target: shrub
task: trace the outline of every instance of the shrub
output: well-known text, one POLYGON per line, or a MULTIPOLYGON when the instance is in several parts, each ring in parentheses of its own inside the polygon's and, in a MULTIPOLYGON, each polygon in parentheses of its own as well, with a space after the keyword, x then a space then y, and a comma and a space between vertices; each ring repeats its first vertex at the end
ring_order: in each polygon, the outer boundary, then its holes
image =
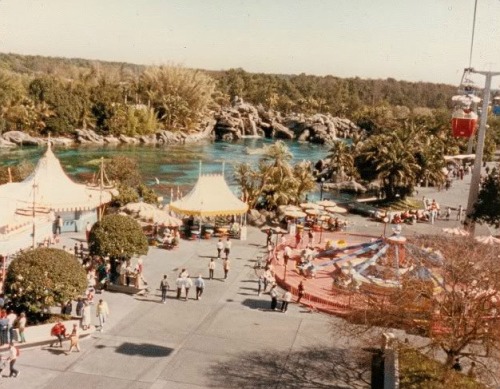
POLYGON ((148 248, 148 242, 138 222, 128 216, 116 215, 108 215, 94 225, 89 235, 89 250, 91 255, 107 255, 114 257, 140 255, 147 254, 148 248))
POLYGON ((6 293, 11 300, 14 308, 19 311, 23 310, 32 315, 38 316, 44 313, 48 308, 59 305, 80 296, 85 292, 87 285, 86 275, 84 269, 74 256, 63 250, 51 248, 37 248, 18 255, 9 266, 6 278, 5 289, 6 293))

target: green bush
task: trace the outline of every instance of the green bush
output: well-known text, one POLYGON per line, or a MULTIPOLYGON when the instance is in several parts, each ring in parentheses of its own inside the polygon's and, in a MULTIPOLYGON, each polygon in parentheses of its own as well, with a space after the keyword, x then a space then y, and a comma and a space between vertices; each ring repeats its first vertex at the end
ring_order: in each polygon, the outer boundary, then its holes
POLYGON ((30 250, 17 256, 10 265, 7 272, 5 287, 6 293, 11 300, 14 308, 19 311, 23 310, 32 315, 42 315, 48 308, 62 304, 83 294, 87 286, 86 274, 80 263, 70 254, 63 250, 51 248, 40 248, 30 250))
POLYGON ((89 250, 91 255, 108 255, 112 257, 130 256, 137 255, 143 255, 147 254, 148 248, 148 242, 138 222, 128 216, 116 215, 108 215, 94 225, 89 235, 89 250))

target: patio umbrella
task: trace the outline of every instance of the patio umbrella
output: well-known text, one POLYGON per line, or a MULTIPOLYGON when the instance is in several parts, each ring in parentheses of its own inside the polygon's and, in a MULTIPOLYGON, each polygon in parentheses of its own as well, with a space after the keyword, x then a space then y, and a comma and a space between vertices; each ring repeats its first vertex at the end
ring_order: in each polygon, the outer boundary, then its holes
POLYGON ((318 202, 317 203, 317 204, 323 207, 335 207, 336 205, 337 204, 333 201, 329 200, 323 200, 318 202))
POLYGON ((319 205, 315 203, 301 203, 300 206, 301 208, 306 209, 320 209, 323 208, 319 205))
POLYGON ((334 207, 329 207, 325 209, 329 212, 336 213, 346 213, 347 211, 347 209, 339 206, 332 206, 334 207))
POLYGON ((312 215, 317 216, 325 213, 322 210, 318 209, 306 209, 305 211, 308 215, 312 215))
POLYGON ((486 244, 494 245, 495 244, 500 244, 500 239, 491 235, 489 236, 481 236, 475 237, 475 240, 481 243, 486 244))
POLYGON ((301 211, 301 208, 297 206, 293 205, 289 205, 285 207, 284 210, 285 213, 291 211, 289 212, 296 211, 301 211))
POLYGON ((154 222, 162 225, 165 227, 179 227, 183 225, 183 221, 181 219, 174 217, 170 215, 167 212, 159 210, 154 212, 153 217, 150 219, 154 222))
POLYGON ((120 209, 128 214, 139 214, 142 212, 149 212, 159 209, 154 205, 142 202, 137 202, 133 203, 129 203, 122 207, 120 209))
POLYGON ((306 216, 306 213, 301 211, 286 211, 285 214, 285 216, 293 218, 301 218, 306 216))

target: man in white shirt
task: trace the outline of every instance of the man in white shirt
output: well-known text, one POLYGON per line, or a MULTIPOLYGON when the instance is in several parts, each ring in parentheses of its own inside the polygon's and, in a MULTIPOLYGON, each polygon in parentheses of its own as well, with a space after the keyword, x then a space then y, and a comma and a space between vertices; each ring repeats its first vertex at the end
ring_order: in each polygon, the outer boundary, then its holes
POLYGON ((232 243, 230 239, 228 237, 224 245, 224 250, 226 258, 227 260, 229 257, 230 252, 232 245, 232 243))
POLYGON ((224 248, 224 244, 222 240, 223 239, 219 239, 216 246, 217 250, 217 258, 220 258, 221 256, 222 251, 224 248))

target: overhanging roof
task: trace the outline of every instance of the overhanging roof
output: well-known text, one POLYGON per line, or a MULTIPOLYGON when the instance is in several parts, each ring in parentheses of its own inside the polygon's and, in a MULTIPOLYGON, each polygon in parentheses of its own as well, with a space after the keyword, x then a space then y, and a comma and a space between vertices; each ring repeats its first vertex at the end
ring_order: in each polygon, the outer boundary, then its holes
POLYGON ((230 189, 222 175, 200 175, 194 188, 185 196, 181 199, 170 204, 170 209, 181 214, 197 216, 217 216, 238 215, 246 213, 248 209, 248 205, 236 197, 230 189))

